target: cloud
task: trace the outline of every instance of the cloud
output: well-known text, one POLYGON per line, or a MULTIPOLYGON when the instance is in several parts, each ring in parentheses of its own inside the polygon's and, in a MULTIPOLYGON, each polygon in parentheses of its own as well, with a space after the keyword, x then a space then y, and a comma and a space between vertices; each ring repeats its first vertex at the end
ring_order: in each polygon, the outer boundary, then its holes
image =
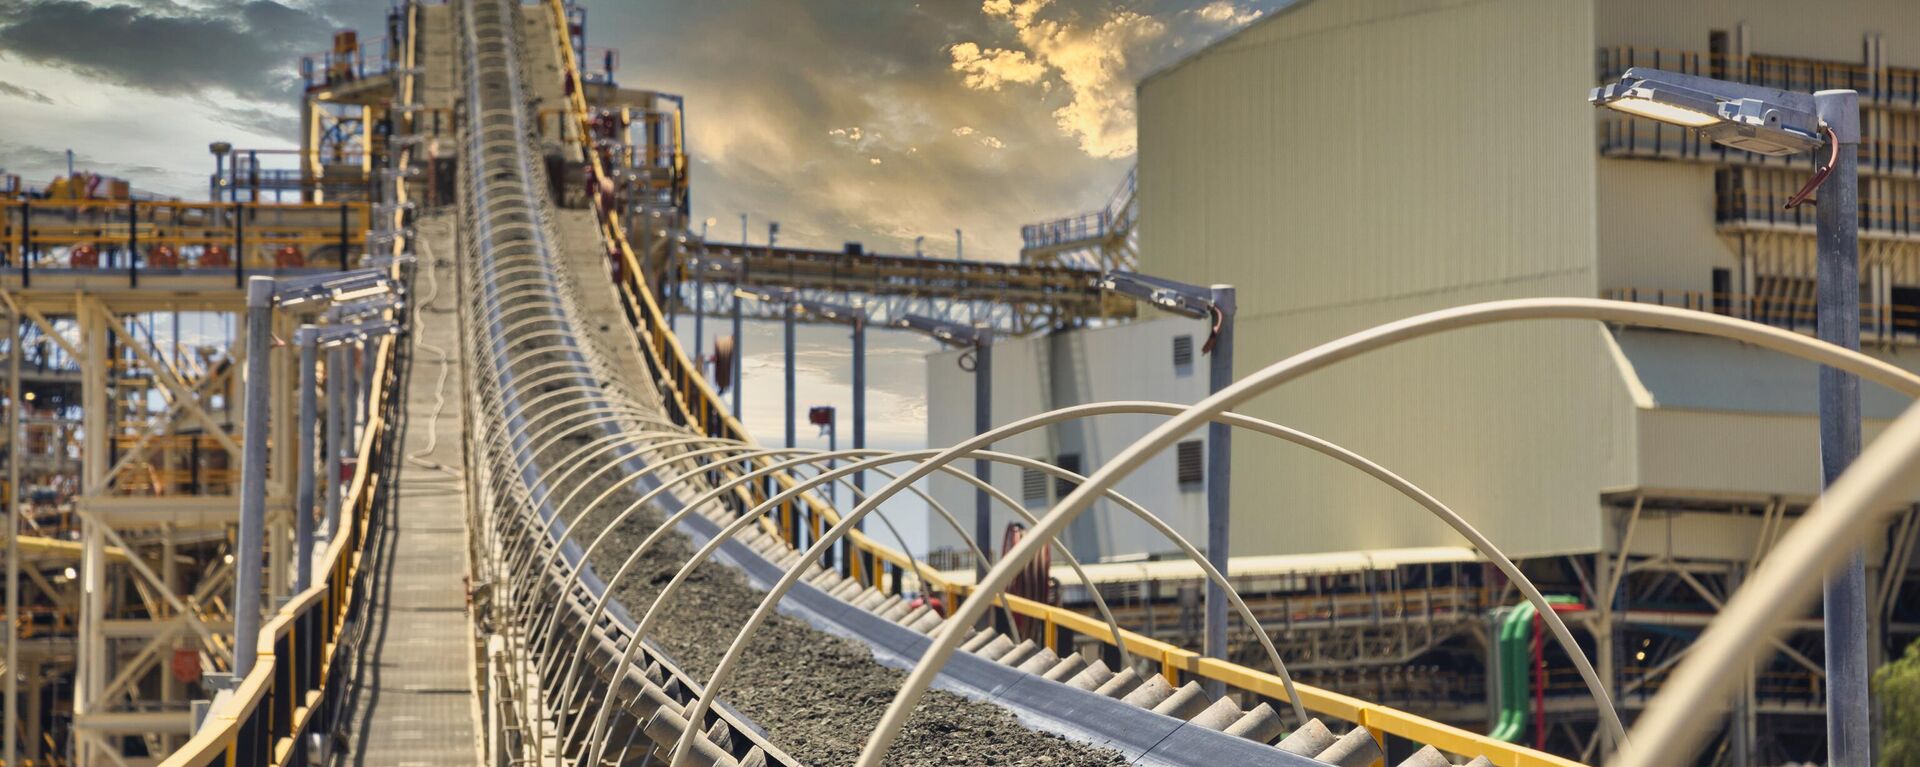
POLYGON ((1044 84, 1043 91, 1051 90, 1050 76, 1060 80, 1068 94, 1068 102, 1051 113, 1059 130, 1077 139, 1080 149, 1089 156, 1107 158, 1131 156, 1136 148, 1133 88, 1138 66, 1132 54, 1168 33, 1165 22, 1133 10, 1114 10, 1089 22, 1072 13, 1059 18, 1042 17, 1054 0, 984 0, 981 11, 987 18, 1010 24, 1022 48, 985 48, 972 41, 951 45, 952 69, 964 73, 963 84, 974 90, 999 90, 1007 83, 1044 84))
MULTIPOLYGON (((0 166, 36 184, 42 180, 64 175, 68 160, 67 151, 4 140, 0 140, 0 166)), ((141 184, 141 180, 170 173, 169 169, 145 163, 119 163, 106 161, 83 152, 76 152, 73 161, 76 170, 85 170, 131 180, 137 188, 146 189, 141 184)))
POLYGON ((1229 0, 1216 0, 1194 11, 1201 19, 1217 24, 1233 27, 1242 26, 1259 18, 1263 12, 1256 8, 1242 8, 1229 0))
POLYGON ((969 126, 962 126, 952 129, 953 135, 962 137, 969 136, 975 133, 975 129, 969 126))
POLYGON ((215 105, 215 119, 222 124, 240 129, 262 137, 283 139, 298 135, 299 124, 297 114, 288 109, 265 107, 215 105))
POLYGON ((1006 144, 999 138, 992 136, 984 136, 978 141, 983 145, 996 150, 1005 148, 1006 144))
POLYGON ((51 105, 55 101, 40 91, 6 82, 0 80, 0 94, 38 103, 51 105))
POLYGON ((1026 52, 997 48, 982 50, 976 43, 964 42, 951 46, 952 69, 965 73, 964 81, 967 87, 979 90, 1000 90, 1005 83, 1033 84, 1046 75, 1047 67, 1029 56, 1026 52))
POLYGON ((266 0, 223 0, 190 8, 172 3, 151 3, 144 5, 98 5, 78 0, 0 0, 0 50, 27 62, 66 69, 118 84, 170 95, 202 94, 210 90, 257 98, 289 98, 296 92, 296 54, 324 46, 337 22, 318 13, 266 0))

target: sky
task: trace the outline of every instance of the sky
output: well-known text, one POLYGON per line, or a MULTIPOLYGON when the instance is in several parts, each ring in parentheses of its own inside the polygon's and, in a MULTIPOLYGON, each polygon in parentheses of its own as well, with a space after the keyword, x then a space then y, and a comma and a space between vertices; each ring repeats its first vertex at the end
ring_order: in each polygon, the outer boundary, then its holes
MULTIPOLYGON (((929 256, 952 256, 961 230, 968 259, 1017 259, 1019 225, 1098 208, 1124 176, 1135 155, 1134 87, 1142 77, 1281 6, 1289 0, 922 0, 647 0, 588 0, 588 46, 618 49, 620 84, 685 97, 694 222, 713 220, 713 239, 738 239, 742 212, 752 241, 765 242, 768 221, 779 221, 782 243, 836 248, 849 240, 883 252, 910 252, 919 235, 929 256)), ((296 147, 300 55, 325 51, 336 28, 358 28, 364 41, 383 33, 386 0, 0 0, 0 168, 38 186, 64 170, 71 149, 77 168, 130 179, 138 190, 193 199, 205 195, 212 141, 259 149, 296 147)), ((870 408, 889 417, 869 427, 874 447, 918 447, 924 444, 924 341, 876 335, 870 408)), ((748 423, 762 438, 780 436, 778 327, 756 327, 747 334, 748 423)), ((800 335, 801 406, 846 400, 846 348, 840 330, 810 327, 800 335)))

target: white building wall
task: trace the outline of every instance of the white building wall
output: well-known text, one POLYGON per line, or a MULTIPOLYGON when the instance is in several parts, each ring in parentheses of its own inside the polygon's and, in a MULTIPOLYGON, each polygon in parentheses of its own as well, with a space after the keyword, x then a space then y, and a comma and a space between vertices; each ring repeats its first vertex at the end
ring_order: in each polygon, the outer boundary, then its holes
MULTIPOLYGON (((1141 84, 1140 90, 1141 269, 1191 283, 1229 282, 1240 286, 1239 377, 1309 347, 1373 325, 1445 307, 1524 295, 1597 295, 1593 114, 1583 99, 1592 81, 1592 11, 1588 3, 1523 0, 1394 0, 1360 3, 1317 0, 1286 9, 1141 84)), ((1345 362, 1263 396, 1245 412, 1318 434, 1369 456, 1436 494, 1521 556, 1593 550, 1601 541, 1594 488, 1633 484, 1631 400, 1599 326, 1546 322, 1453 332, 1345 362)), ((1247 438, 1235 442, 1235 555, 1456 544, 1459 539, 1416 507, 1355 473, 1287 446, 1247 438)))
MULTIPOLYGON (((1205 395, 1207 388, 1206 358, 1198 354, 1207 329, 1202 322, 1176 317, 1027 338, 997 340, 994 352, 994 399, 991 419, 996 426, 1067 405, 1122 400, 1192 404, 1205 395), (1173 366, 1174 337, 1190 336, 1196 358, 1192 366, 1173 366)), ((1114 415, 1055 425, 998 443, 995 450, 1056 462, 1064 453, 1081 455, 1081 473, 1090 473, 1164 419, 1156 416, 1114 415)), ((1157 456, 1118 486, 1121 493, 1153 511, 1197 545, 1204 544, 1204 486, 1179 486, 1173 452, 1157 456)), ((948 446, 974 435, 973 377, 956 367, 962 352, 949 350, 929 355, 929 445, 948 446)), ((1068 546, 1087 561, 1119 555, 1172 551, 1175 547, 1127 512, 1110 503, 1100 503, 1068 530, 1068 546)), ((973 487, 949 476, 933 479, 930 492, 971 530, 975 506, 973 487)), ((1012 467, 995 467, 993 483, 1037 516, 1061 496, 1055 483, 1049 482, 1045 499, 1031 503, 1023 496, 1020 470, 1012 467)), ((931 549, 956 548, 963 544, 951 529, 937 522, 930 533, 931 549)), ((994 513, 995 546, 1012 515, 997 506, 994 513)), ((1204 433, 1191 437, 1204 443, 1204 433)))

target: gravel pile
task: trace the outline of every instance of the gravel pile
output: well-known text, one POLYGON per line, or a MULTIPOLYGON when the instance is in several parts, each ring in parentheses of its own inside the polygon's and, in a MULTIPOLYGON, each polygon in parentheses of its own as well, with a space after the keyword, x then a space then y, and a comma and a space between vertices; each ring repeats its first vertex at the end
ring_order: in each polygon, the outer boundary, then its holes
MULTIPOLYGON (((809 765, 852 764, 891 698, 905 681, 905 673, 879 664, 865 645, 815 630, 803 621, 777 614, 760 629, 721 697, 766 730, 775 744, 809 765)), ((886 764, 907 767, 939 765, 1043 765, 1065 767, 1127 764, 1121 754, 1028 729, 1006 710, 936 690, 929 693, 890 752, 886 764)), ((739 629, 763 597, 738 571, 711 561, 697 569, 682 586, 652 638, 684 669, 703 679, 710 675, 739 629)), ((614 596, 638 617, 694 551, 686 537, 676 535, 662 542, 615 588, 614 596)), ((596 570, 609 577, 663 517, 651 507, 629 519, 591 556, 596 570)), ((574 539, 587 543, 638 495, 623 490, 582 518, 573 531, 574 539)), ((581 497, 584 504, 607 485, 597 480, 581 497)), ((568 449, 557 445, 546 458, 558 461, 568 449)))

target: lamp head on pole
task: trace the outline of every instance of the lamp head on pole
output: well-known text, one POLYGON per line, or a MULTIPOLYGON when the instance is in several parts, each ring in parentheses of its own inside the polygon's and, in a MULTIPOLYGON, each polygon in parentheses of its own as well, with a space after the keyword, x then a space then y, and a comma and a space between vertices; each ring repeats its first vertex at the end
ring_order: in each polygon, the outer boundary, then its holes
POLYGON ((1769 156, 1790 156, 1810 151, 1822 146, 1821 124, 1812 95, 1647 68, 1630 68, 1615 82, 1591 90, 1589 103, 1697 131, 1721 145, 1769 156))

